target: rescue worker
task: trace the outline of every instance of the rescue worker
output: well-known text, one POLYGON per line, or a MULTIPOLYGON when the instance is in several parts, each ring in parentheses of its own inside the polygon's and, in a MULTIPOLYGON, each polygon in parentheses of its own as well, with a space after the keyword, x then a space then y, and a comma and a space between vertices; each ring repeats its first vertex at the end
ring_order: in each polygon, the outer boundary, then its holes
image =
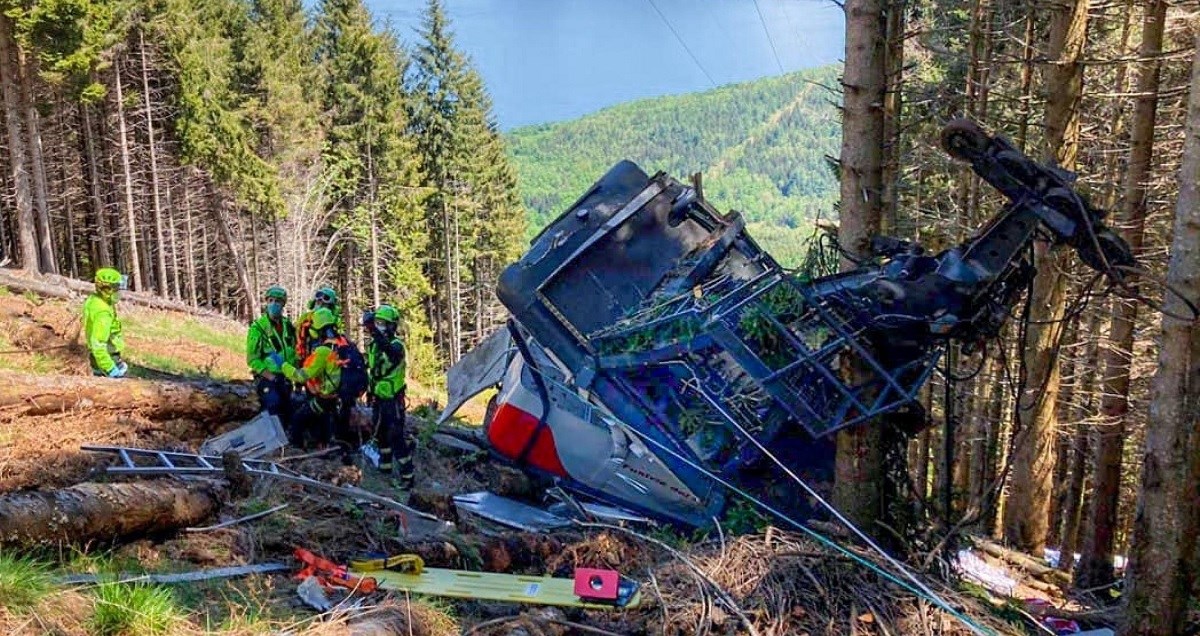
POLYGON ((339 336, 336 320, 332 312, 326 307, 320 307, 313 311, 307 326, 307 333, 300 335, 314 344, 312 351, 303 359, 299 368, 278 353, 269 354, 272 363, 278 365, 287 380, 306 386, 307 398, 301 407, 294 413, 289 433, 293 445, 303 448, 306 432, 311 433, 319 447, 323 447, 330 442, 342 410, 339 404, 338 390, 341 380, 341 371, 336 350, 336 346, 339 336))
POLYGON ((307 338, 308 328, 312 320, 315 311, 323 307, 329 309, 333 313, 339 333, 344 331, 344 325, 341 315, 341 309, 336 292, 330 286, 324 286, 316 291, 313 298, 308 301, 306 310, 296 322, 298 337, 296 345, 296 360, 304 360, 316 345, 307 338))
POLYGON ((95 274, 95 291, 87 297, 83 306, 83 323, 85 339, 93 375, 120 378, 127 374, 129 366, 121 359, 124 348, 121 323, 116 314, 119 291, 125 287, 125 278, 117 269, 101 268, 95 274))
POLYGON ((404 343, 398 332, 400 313, 393 307, 384 303, 373 312, 364 313, 363 324, 371 338, 366 351, 369 382, 369 399, 373 406, 373 428, 379 448, 380 459, 379 468, 384 473, 395 472, 403 490, 410 492, 415 481, 411 454, 412 450, 405 434, 406 413, 405 408, 406 372, 406 352, 404 343))
POLYGON ((247 335, 247 363, 255 379, 255 386, 262 408, 272 415, 278 416, 285 427, 290 426, 293 413, 291 400, 292 384, 283 374, 281 364, 276 364, 269 354, 278 353, 283 362, 295 365, 296 328, 283 312, 287 299, 286 290, 280 286, 272 286, 264 292, 263 314, 251 323, 247 335))

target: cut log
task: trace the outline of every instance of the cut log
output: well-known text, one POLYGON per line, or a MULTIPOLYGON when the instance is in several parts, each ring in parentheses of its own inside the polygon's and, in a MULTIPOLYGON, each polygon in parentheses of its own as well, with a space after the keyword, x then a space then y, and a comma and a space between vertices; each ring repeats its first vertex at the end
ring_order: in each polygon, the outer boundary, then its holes
MULTIPOLYGON (((73 299, 81 298, 94 291, 95 283, 56 275, 31 275, 10 269, 0 269, 0 285, 13 291, 34 293, 46 297, 73 299)), ((186 313, 192 315, 231 321, 230 317, 215 311, 193 307, 184 303, 169 300, 147 293, 125 291, 120 294, 120 302, 158 309, 186 313)))
POLYGON ((1031 556, 1012 550, 978 537, 971 537, 978 548, 992 556, 1003 560, 1019 568, 1037 578, 1052 584, 1063 587, 1071 585, 1071 577, 1067 574, 1039 562, 1031 556))
POLYGON ((190 526, 209 518, 219 509, 219 500, 214 486, 207 484, 180 485, 161 482, 107 484, 83 483, 62 490, 18 492, 0 496, 0 545, 15 546, 57 545, 62 543, 115 542, 190 526))
POLYGON ((149 418, 159 420, 182 418, 222 422, 244 419, 253 415, 259 409, 252 386, 246 383, 223 382, 146 380, 130 378, 114 379, 86 376, 42 376, 13 373, 0 373, 0 408, 13 410, 15 415, 37 416, 82 409, 126 410, 136 411, 149 418))

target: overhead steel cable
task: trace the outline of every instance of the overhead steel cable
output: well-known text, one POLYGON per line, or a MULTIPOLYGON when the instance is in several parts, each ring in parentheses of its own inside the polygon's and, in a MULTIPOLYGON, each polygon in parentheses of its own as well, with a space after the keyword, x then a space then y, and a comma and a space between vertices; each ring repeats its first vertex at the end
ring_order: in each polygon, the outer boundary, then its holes
MULTIPOLYGON (((757 13, 771 49, 776 64, 780 73, 784 75, 785 71, 781 62, 774 42, 766 22, 765 18, 758 0, 753 0, 757 13)), ((786 8, 785 13, 786 16, 786 8)))
POLYGON ((651 6, 674 36, 688 55, 705 76, 713 87, 717 87, 717 83, 701 63, 695 54, 676 30, 670 21, 657 5, 654 0, 647 0, 651 6))

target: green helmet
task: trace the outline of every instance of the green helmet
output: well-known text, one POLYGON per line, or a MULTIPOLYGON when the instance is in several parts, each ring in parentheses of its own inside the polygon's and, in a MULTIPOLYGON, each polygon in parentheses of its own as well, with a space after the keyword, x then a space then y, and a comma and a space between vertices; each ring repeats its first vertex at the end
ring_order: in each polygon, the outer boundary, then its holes
POLYGON ((118 287, 124 282, 124 278, 117 269, 110 268, 99 268, 95 274, 95 284, 100 285, 114 287, 118 287))
POLYGON ((319 332, 329 326, 336 325, 336 318, 330 309, 323 307, 313 311, 311 322, 311 329, 319 332))
POLYGON ((374 317, 376 321, 380 321, 395 324, 399 322, 400 316, 399 311, 391 305, 386 304, 382 304, 375 310, 374 317))
POLYGON ((287 299, 287 293, 285 288, 278 285, 273 285, 264 292, 264 298, 269 299, 276 299, 286 303, 287 299))
POLYGON ((330 307, 337 305, 338 300, 335 290, 328 286, 317 289, 313 299, 323 302, 330 307))

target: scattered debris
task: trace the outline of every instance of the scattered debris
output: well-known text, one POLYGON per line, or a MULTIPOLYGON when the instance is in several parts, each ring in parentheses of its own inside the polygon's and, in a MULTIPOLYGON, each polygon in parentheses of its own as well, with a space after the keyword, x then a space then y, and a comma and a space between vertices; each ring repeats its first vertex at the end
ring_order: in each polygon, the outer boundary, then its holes
MULTIPOLYGON (((405 536, 412 537, 442 534, 453 528, 451 524, 409 507, 393 499, 379 495, 355 486, 329 484, 306 476, 279 464, 262 460, 242 460, 245 471, 250 475, 282 480, 354 499, 375 503, 392 509, 402 514, 401 529, 405 536)), ((108 473, 140 475, 223 475, 224 471, 222 458, 195 454, 119 447, 93 446, 83 446, 81 450, 114 454, 121 459, 122 465, 108 467, 108 473)))
POLYGON ((206 532, 229 527, 245 522, 261 518, 287 508, 289 504, 285 503, 260 512, 227 521, 214 525, 199 527, 194 527, 184 528, 185 532, 193 533, 200 532, 206 532))
POLYGON ((992 592, 1011 597, 1017 586, 1017 581, 1009 576, 1007 572, 988 563, 968 549, 964 549, 957 552, 954 565, 959 574, 966 579, 976 582, 992 592))
POLYGON ((251 420, 243 425, 204 442, 199 449, 199 454, 219 456, 228 451, 234 451, 246 459, 257 459, 287 446, 288 440, 286 434, 278 417, 262 411, 251 420))
POLYGON ((1048 583, 1062 587, 1068 587, 1071 582, 1070 576, 1066 573, 1039 562, 1034 557, 1008 549, 993 542, 979 537, 973 537, 972 541, 984 552, 992 556, 1003 560, 1020 568, 1035 577, 1048 583))
POLYGON ((541 532, 571 526, 570 520, 523 503, 488 492, 484 491, 457 495, 452 499, 459 513, 473 514, 488 520, 521 530, 532 532, 541 532))
POLYGON ((333 606, 333 604, 326 594, 324 587, 321 585, 316 576, 307 576, 297 587, 297 595, 305 604, 323 613, 329 611, 333 606))
POLYGON ((162 584, 174 584, 195 582, 223 578, 227 578, 287 571, 290 567, 281 563, 264 563, 232 567, 215 568, 182 573, 160 574, 138 574, 134 573, 106 574, 80 574, 66 575, 55 579, 56 583, 63 585, 102 583, 123 583, 144 582, 162 584))

